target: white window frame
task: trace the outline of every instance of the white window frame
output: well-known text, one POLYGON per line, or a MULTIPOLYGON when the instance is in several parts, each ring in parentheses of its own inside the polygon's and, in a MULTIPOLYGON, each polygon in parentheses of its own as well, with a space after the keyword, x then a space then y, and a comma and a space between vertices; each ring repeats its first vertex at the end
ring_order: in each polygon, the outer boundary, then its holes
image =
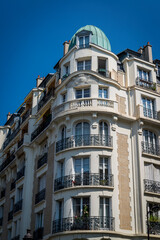
POLYGON ((92 67, 92 63, 91 59, 85 59, 87 60, 83 60, 79 61, 78 59, 77 64, 77 71, 88 70, 90 71, 92 67), (87 62, 90 61, 90 68, 87 69, 86 66, 86 62, 87 62), (78 67, 78 63, 82 63, 82 69, 79 69, 78 67))
POLYGON ((75 89, 75 99, 88 98, 92 97, 91 96, 91 92, 90 87, 86 88, 81 88, 75 89), (78 98, 77 97, 77 91, 81 91, 82 93, 82 97, 78 98), (85 94, 85 90, 89 90, 89 96, 86 97, 85 94))
MULTIPOLYGON (((88 198, 89 200, 89 209, 88 210, 90 214, 90 197, 89 196, 85 196, 83 197, 74 198, 72 199, 73 201, 72 200, 73 204, 72 202, 73 210, 73 215, 74 213, 74 203, 75 199, 80 199, 80 217, 84 216, 83 215, 83 200, 84 198, 88 198)), ((76 217, 75 215, 74 217, 76 217)))
POLYGON ((99 86, 98 92, 98 96, 99 98, 108 99, 108 93, 109 95, 108 88, 107 87, 103 87, 99 86), (108 91, 107 92, 107 97, 104 96, 104 90, 108 91), (102 89, 102 96, 100 96, 100 89, 102 89))
POLYGON ((36 213, 36 220, 35 229, 38 230, 38 229, 43 227, 44 225, 44 216, 43 211, 39 211, 41 212, 36 213))

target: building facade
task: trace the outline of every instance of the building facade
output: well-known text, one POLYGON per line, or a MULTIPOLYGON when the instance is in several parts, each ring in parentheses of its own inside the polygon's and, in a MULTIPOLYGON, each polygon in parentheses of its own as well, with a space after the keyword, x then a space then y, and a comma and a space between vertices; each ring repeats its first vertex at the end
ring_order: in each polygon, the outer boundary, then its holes
POLYGON ((160 149, 159 145, 160 131, 160 60, 152 60, 152 47, 149 43, 137 51, 127 49, 117 55, 112 52, 110 42, 104 33, 95 26, 87 25, 77 31, 69 42, 64 42, 64 55, 55 66, 55 73, 50 73, 44 78, 38 77, 36 85, 25 98, 17 112, 9 115, 6 124, 0 128, 0 240, 22 240, 29 228, 34 239, 62 240, 81 239, 103 240, 108 239, 147 239, 147 218, 148 221, 151 239, 160 239, 160 149))

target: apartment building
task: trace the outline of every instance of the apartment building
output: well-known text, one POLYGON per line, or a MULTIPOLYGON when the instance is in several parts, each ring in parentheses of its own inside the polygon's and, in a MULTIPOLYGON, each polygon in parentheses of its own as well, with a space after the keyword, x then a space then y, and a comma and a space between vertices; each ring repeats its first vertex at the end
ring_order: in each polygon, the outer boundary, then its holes
POLYGON ((15 113, 8 114, 6 123, 0 129, 0 240, 22 240, 30 228, 33 239, 59 240, 84 239, 91 240, 118 239, 147 239, 147 218, 149 227, 150 239, 160 239, 160 149, 159 145, 160 133, 160 59, 153 60, 152 53, 152 47, 149 42, 137 51, 127 49, 116 55, 111 50, 111 45, 105 34, 98 28, 89 24, 77 31, 69 42, 64 42, 64 56, 54 65, 55 73, 50 73, 44 78, 38 77, 36 81, 36 87, 31 90, 15 113))

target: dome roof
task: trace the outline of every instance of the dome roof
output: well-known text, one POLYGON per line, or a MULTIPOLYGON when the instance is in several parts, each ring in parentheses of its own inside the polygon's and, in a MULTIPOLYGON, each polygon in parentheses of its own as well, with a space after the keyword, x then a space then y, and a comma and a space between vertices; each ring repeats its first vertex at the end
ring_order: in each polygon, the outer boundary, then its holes
POLYGON ((107 50, 111 51, 111 47, 110 43, 108 39, 102 30, 97 27, 96 27, 92 25, 87 25, 81 28, 74 34, 72 38, 69 46, 69 50, 75 46, 76 44, 76 34, 84 30, 91 31, 92 33, 91 39, 91 43, 92 43, 101 47, 107 50))

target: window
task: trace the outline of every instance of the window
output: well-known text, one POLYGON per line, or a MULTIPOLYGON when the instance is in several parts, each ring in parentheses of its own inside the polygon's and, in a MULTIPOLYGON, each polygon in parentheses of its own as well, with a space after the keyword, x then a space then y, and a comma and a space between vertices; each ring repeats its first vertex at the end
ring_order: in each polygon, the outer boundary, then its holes
POLYGON ((43 227, 43 211, 39 212, 36 214, 36 225, 35 226, 36 230, 43 227))
POLYGON ((157 146, 157 139, 155 133, 152 132, 148 130, 143 130, 143 137, 142 148, 142 152, 144 152, 150 154, 159 155, 159 146, 157 146))
POLYGON ((66 66, 66 75, 69 75, 69 66, 66 66))
POLYGON ((110 173, 109 160, 107 157, 100 157, 99 162, 99 168, 100 184, 103 185, 108 185, 109 183, 109 175, 110 173))
MULTIPOLYGON (((155 203, 153 203, 149 202, 148 205, 148 209, 147 209, 149 212, 149 218, 150 222, 151 222, 155 223, 153 225, 153 228, 154 234, 157 234, 157 233, 155 233, 156 229, 154 226, 156 226, 157 223, 159 223, 160 217, 160 204, 158 203, 153 202, 155 203)), ((158 235, 159 233, 159 228, 157 228, 157 229, 158 235)), ((151 227, 150 231, 152 231, 152 225, 151 223, 151 227)))
POLYGON ((79 48, 84 48, 87 47, 85 48, 89 47, 89 36, 80 36, 79 39, 79 48))
POLYGON ((76 146, 82 146, 89 145, 90 137, 90 127, 89 123, 85 122, 80 122, 82 123, 78 123, 75 128, 75 140, 76 146))
POLYGON ((78 61, 77 64, 77 71, 86 70, 91 70, 91 60, 86 60, 84 61, 78 61))
POLYGON ((106 122, 101 121, 99 124, 99 131, 100 135, 108 136, 108 126, 106 122))
POLYGON ((90 88, 85 88, 87 89, 77 89, 76 92, 76 99, 83 98, 89 98, 90 96, 90 88))
POLYGON ((47 154, 47 141, 45 141, 41 144, 40 148, 41 146, 41 155, 45 154, 46 152, 47 154))
POLYGON ((66 94, 62 94, 62 103, 66 102, 66 94))
POLYGON ((89 185, 89 159, 88 157, 85 157, 81 158, 77 158, 74 160, 74 164, 75 178, 74 185, 81 185, 81 184, 85 185, 89 185))
POLYGON ((10 211, 13 211, 14 205, 14 203, 15 201, 13 196, 10 200, 10 211))
POLYGON ((103 88, 99 87, 99 98, 108 98, 108 89, 107 88, 103 88))
POLYGON ((2 204, 0 207, 0 219, 4 218, 3 217, 4 210, 4 206, 2 204))
POLYGON ((151 118, 155 118, 157 117, 156 114, 154 107, 154 100, 143 97, 142 99, 143 109, 144 116, 147 117, 151 118))
POLYGON ((111 224, 110 219, 111 214, 110 211, 111 213, 110 204, 110 199, 105 197, 100 197, 99 215, 101 220, 100 221, 101 228, 105 228, 106 230, 106 228, 110 229, 111 224))
POLYGON ((16 190, 18 190, 17 193, 17 202, 22 200, 23 192, 23 187, 21 187, 16 190))
POLYGON ((73 215, 75 218, 83 216, 87 217, 89 216, 90 206, 89 201, 89 197, 83 197, 81 198, 74 198, 73 201, 73 215))
POLYGON ((155 181, 160 182, 160 167, 157 165, 152 164, 148 163, 149 164, 145 164, 145 179, 151 180, 155 181))
POLYGON ((15 237, 19 235, 20 233, 21 219, 17 219, 19 220, 15 221, 15 226, 14 230, 15 228, 15 234, 14 232, 15 237))
POLYGON ((138 69, 138 76, 140 80, 149 81, 150 81, 150 72, 145 71, 140 69, 138 69))
POLYGON ((46 185, 46 175, 45 174, 43 175, 39 178, 39 185, 38 186, 39 192, 45 189, 46 185))
POLYGON ((9 228, 8 231, 8 238, 6 239, 11 240, 12 234, 12 228, 9 228))
POLYGON ((151 144, 152 145, 156 144, 156 135, 152 132, 148 130, 143 130, 143 138, 145 142, 151 144))
POLYGON ((108 61, 106 59, 102 59, 98 58, 98 73, 99 73, 104 76, 106 77, 110 76, 108 74, 107 67, 108 69, 107 65, 108 61))

